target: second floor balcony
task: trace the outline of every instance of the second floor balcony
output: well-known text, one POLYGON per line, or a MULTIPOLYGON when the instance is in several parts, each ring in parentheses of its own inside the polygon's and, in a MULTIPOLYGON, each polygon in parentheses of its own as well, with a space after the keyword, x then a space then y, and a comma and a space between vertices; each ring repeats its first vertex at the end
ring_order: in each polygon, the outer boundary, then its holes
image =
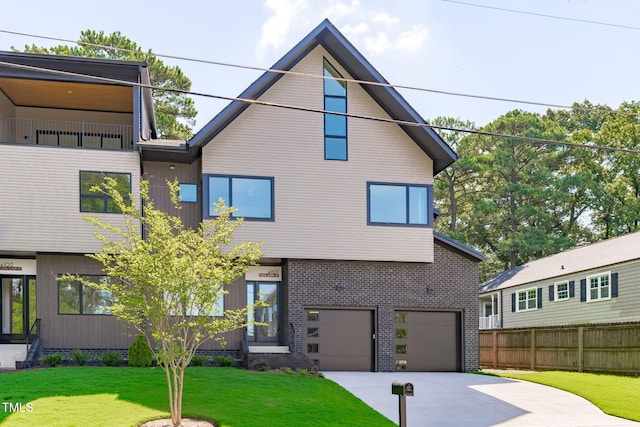
POLYGON ((133 150, 133 126, 127 125, 102 123, 58 121, 18 118, 6 118, 0 117, 0 143, 24 144, 84 148, 118 150, 133 150))

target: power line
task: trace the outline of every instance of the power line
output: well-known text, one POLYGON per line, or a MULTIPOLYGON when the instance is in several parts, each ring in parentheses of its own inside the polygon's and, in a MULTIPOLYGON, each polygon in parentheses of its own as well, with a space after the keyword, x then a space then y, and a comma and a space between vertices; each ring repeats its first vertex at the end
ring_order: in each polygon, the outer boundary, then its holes
MULTIPOLYGON (((190 62, 256 71, 266 72, 284 75, 292 75, 322 79, 329 79, 358 84, 433 93, 442 95, 462 97, 502 102, 539 106, 553 108, 575 110, 591 112, 601 111, 600 108, 577 107, 554 103, 533 101, 501 97, 471 94, 418 87, 414 86, 367 81, 355 79, 344 78, 292 71, 241 65, 201 59, 158 53, 148 51, 152 54, 158 57, 190 62)), ((67 43, 79 44, 93 47, 116 50, 124 52, 146 55, 146 52, 112 46, 107 46, 83 41, 66 39, 5 30, 0 29, 0 33, 17 35, 67 43)), ((638 116, 635 113, 612 111, 615 114, 631 115, 638 116)))
POLYGON ((479 4, 465 2, 454 0, 442 0, 440 1, 463 5, 496 10, 520 14, 543 17, 547 18, 570 21, 584 23, 607 26, 627 29, 636 30, 640 30, 640 27, 604 22, 559 16, 525 11, 503 8, 479 4))
POLYGON ((45 72, 50 74, 84 78, 109 84, 137 87, 216 99, 264 106, 299 111, 334 115, 399 125, 450 131, 477 135, 519 140, 539 144, 568 146, 607 151, 640 154, 640 150, 629 149, 591 144, 584 144, 515 135, 496 133, 478 130, 457 128, 446 126, 441 126, 380 117, 369 116, 350 113, 343 113, 326 110, 275 103, 252 99, 223 96, 176 89, 171 89, 139 83, 125 81, 109 78, 30 66, 0 61, 0 66, 4 66, 17 69, 45 72))

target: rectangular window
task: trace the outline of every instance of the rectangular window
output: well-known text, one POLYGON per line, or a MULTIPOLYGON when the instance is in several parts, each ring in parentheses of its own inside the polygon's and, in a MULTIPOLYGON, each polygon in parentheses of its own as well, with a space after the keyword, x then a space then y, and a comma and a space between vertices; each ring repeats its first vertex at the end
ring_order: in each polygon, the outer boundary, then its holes
POLYGON ((368 224, 397 225, 406 225, 427 226, 431 225, 429 212, 431 192, 431 186, 425 185, 391 184, 389 183, 368 183, 368 224))
POLYGON ((80 171, 80 212, 108 213, 120 213, 121 211, 116 205, 111 197, 101 192, 96 192, 92 191, 93 187, 101 185, 108 176, 116 181, 118 190, 128 203, 130 203, 131 183, 131 173, 104 172, 88 171, 80 171))
POLYGON ((555 294, 556 292, 555 299, 557 301, 568 300, 569 298, 569 285, 568 281, 562 281, 564 282, 559 282, 555 284, 555 294))
POLYGON ((231 217, 259 220, 274 220, 274 179, 270 177, 227 176, 205 175, 203 192, 206 198, 205 209, 204 213, 206 218, 212 218, 216 216, 215 205, 221 197, 227 205, 237 209, 231 217))
POLYGON ((198 199, 198 195, 197 184, 179 183, 179 191, 180 201, 184 203, 184 202, 189 203, 197 203, 198 199))
POLYGON ((532 288, 524 290, 517 292, 517 305, 516 307, 518 312, 521 311, 533 310, 537 309, 537 288, 532 288))
POLYGON ((610 282, 611 284, 610 276, 610 272, 607 273, 589 276, 587 278, 587 284, 588 288, 587 293, 587 301, 594 301, 607 299, 611 299, 610 282))
MULTIPOLYGON (((325 160, 347 160, 348 156, 347 145, 347 116, 340 114, 336 114, 324 113, 324 132, 325 136, 324 141, 325 145, 324 150, 325 160)), ((337 79, 343 78, 338 71, 325 59, 324 60, 324 110, 333 112, 347 114, 347 87, 346 82, 337 79)))
MULTIPOLYGON (((60 281, 58 284, 58 314, 71 314, 100 315, 111 314, 111 307, 114 301, 113 295, 110 291, 94 288, 77 281, 60 281)), ((108 283, 111 278, 107 276, 89 275, 81 276, 95 283, 108 283)))

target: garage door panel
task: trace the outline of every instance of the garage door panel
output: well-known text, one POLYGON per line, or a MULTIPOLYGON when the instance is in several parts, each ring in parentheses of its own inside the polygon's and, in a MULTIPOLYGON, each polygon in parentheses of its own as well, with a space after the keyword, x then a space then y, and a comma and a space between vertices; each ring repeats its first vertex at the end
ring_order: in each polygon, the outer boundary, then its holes
POLYGON ((408 311, 396 311, 396 318, 394 340, 394 365, 396 370, 421 371, 459 371, 460 338, 459 329, 460 325, 458 312, 430 312, 408 311))
POLYGON ((370 371, 372 367, 373 353, 373 335, 372 312, 368 310, 354 310, 306 309, 305 314, 303 347, 307 356, 318 361, 320 370, 341 370, 370 371))

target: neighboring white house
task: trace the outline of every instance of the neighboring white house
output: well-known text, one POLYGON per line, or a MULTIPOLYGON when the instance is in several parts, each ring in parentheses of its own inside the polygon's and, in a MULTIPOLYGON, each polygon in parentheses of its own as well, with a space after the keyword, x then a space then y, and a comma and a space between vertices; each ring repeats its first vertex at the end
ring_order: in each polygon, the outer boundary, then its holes
POLYGON ((480 285, 479 305, 480 317, 479 329, 503 328, 636 321, 640 320, 640 231, 596 243, 577 247, 551 256, 536 260, 510 270, 504 271, 480 285))

